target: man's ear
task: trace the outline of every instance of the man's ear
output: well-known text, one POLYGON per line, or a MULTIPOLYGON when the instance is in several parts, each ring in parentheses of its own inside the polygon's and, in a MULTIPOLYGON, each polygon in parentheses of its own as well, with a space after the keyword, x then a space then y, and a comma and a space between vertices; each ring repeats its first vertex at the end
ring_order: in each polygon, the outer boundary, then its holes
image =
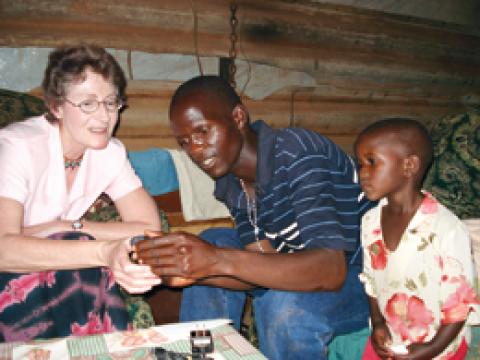
POLYGON ((404 159, 403 163, 403 167, 404 173, 408 178, 412 177, 416 175, 420 169, 420 160, 418 156, 416 155, 409 155, 404 159))
POLYGON ((233 119, 237 125, 238 129, 242 129, 247 125, 249 116, 247 111, 245 107, 241 104, 237 104, 233 109, 232 111, 232 115, 233 119))

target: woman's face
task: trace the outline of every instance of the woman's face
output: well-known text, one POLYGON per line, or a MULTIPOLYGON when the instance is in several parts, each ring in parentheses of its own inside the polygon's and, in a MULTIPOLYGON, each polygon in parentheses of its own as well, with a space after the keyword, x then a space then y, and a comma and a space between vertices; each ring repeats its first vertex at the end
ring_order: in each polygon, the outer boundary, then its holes
POLYGON ((97 149, 102 149, 106 147, 112 135, 113 130, 118 120, 118 110, 116 107, 112 112, 112 104, 115 105, 117 98, 117 91, 113 84, 105 79, 99 74, 87 69, 85 72, 85 81, 68 85, 65 99, 56 109, 52 109, 52 113, 59 119, 62 143, 65 156, 71 155, 78 156, 88 148, 97 149), (87 109, 96 101, 100 102, 98 108, 94 111, 85 113, 79 105, 83 103, 87 109), (106 109, 110 106, 110 110, 106 109))

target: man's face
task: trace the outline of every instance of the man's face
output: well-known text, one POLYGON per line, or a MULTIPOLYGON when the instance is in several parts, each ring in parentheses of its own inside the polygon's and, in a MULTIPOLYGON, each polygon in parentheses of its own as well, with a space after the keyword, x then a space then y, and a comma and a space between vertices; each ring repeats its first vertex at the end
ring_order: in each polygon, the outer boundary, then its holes
POLYGON ((213 178, 221 177, 230 171, 237 161, 243 142, 242 136, 230 112, 220 110, 214 103, 190 102, 186 101, 172 109, 170 115, 170 122, 173 133, 178 143, 182 148, 200 168, 213 178), (204 108, 215 109, 211 111, 205 111, 204 108))

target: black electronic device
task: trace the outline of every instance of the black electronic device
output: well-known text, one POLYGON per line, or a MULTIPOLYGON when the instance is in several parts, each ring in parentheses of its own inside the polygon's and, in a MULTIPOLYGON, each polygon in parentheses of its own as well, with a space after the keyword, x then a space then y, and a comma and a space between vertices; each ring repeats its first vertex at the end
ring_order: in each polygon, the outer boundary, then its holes
MULTIPOLYGON (((138 236, 133 236, 130 240, 130 244, 132 247, 140 241, 144 240, 147 238, 143 235, 136 235, 138 236)), ((138 260, 134 251, 130 251, 129 253, 129 257, 132 262, 134 263, 138 263, 138 260)))
POLYGON ((170 351, 160 347, 156 347, 154 350, 155 359, 158 360, 188 360, 189 358, 188 354, 176 353, 178 352, 170 351))
POLYGON ((214 351, 214 345, 212 335, 210 330, 192 330, 190 333, 190 339, 192 351, 192 359, 209 359, 208 355, 214 351))

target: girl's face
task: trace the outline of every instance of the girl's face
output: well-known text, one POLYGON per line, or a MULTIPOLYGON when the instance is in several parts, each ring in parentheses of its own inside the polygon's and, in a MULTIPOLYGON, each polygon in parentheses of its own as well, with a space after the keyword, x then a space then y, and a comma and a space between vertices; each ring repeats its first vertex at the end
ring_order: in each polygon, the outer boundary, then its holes
POLYGON ((392 139, 388 140, 391 135, 378 133, 368 133, 361 136, 357 141, 355 148, 356 157, 359 164, 359 175, 361 187, 368 199, 375 201, 395 194, 403 189, 406 183, 404 168, 405 155, 403 149, 392 139))
POLYGON ((61 136, 64 154, 68 158, 70 153, 74 157, 81 155, 87 148, 98 149, 102 149, 106 147, 112 135, 113 130, 118 120, 118 108, 115 106, 117 102, 117 91, 113 84, 105 79, 99 74, 87 69, 85 72, 85 79, 83 82, 73 83, 67 87, 66 96, 62 103, 52 110, 52 113, 59 119, 61 136), (95 111, 91 111, 92 103, 96 101, 100 102, 98 107, 95 111), (81 108, 89 110, 87 113, 81 108))

